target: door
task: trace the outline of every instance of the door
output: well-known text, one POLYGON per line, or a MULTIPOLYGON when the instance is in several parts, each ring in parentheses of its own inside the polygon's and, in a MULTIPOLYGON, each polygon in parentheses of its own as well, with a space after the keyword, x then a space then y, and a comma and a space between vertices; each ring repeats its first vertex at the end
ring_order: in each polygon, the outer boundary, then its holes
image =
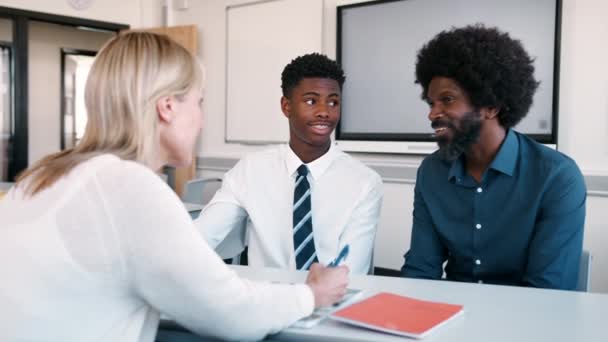
POLYGON ((29 165, 49 154, 58 152, 63 149, 62 142, 65 138, 64 125, 70 125, 74 121, 72 116, 62 110, 67 109, 86 119, 86 110, 84 106, 84 85, 88 72, 87 68, 78 67, 79 78, 73 89, 67 89, 74 92, 73 97, 65 99, 72 94, 65 94, 64 85, 72 83, 66 81, 63 68, 65 51, 88 51, 93 54, 97 51, 110 39, 117 34, 113 31, 92 31, 69 25, 63 25, 35 20, 28 20, 28 27, 28 153, 29 165))
MULTIPOLYGON (((197 50, 198 40, 197 29, 195 25, 186 25, 184 26, 163 27, 155 28, 151 28, 135 31, 143 31, 163 34, 168 36, 184 47, 195 56, 197 56, 197 50)), ((196 145, 193 152, 193 161, 191 165, 187 167, 175 169, 175 192, 181 197, 185 183, 195 177, 196 163, 196 145)))
MULTIPOLYGON (((13 62, 13 48, 12 39, 13 35, 12 30, 13 23, 11 19, 0 18, 0 182, 7 182, 11 180, 9 165, 12 163, 13 153, 13 147, 12 146, 14 131, 13 127, 14 123, 13 98, 13 72, 12 68, 13 62)), ((0 187, 0 195, 3 189, 0 187)))

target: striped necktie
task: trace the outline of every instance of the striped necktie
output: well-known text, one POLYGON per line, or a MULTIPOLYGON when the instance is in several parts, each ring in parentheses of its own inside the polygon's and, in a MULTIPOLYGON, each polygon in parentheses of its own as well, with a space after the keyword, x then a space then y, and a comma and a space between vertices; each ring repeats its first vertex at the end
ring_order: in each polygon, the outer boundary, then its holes
POLYGON ((301 165, 298 169, 298 173, 296 180, 294 194, 294 203, 293 208, 294 242, 296 265, 298 270, 307 270, 313 262, 317 262, 315 247, 313 238, 311 205, 310 194, 310 187, 307 178, 308 170, 305 165, 301 165))

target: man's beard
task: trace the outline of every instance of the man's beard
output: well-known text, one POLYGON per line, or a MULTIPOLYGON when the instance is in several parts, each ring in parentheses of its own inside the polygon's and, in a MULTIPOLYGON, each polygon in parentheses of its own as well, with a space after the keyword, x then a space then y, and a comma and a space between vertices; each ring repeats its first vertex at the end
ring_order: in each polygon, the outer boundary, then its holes
POLYGON ((472 145, 478 141, 481 129, 481 114, 478 112, 468 112, 460 119, 456 120, 458 127, 451 120, 439 120, 433 121, 431 125, 433 128, 446 127, 452 129, 452 137, 446 136, 441 136, 437 137, 437 141, 439 148, 439 157, 444 160, 449 161, 454 161, 463 153, 467 151, 472 145))

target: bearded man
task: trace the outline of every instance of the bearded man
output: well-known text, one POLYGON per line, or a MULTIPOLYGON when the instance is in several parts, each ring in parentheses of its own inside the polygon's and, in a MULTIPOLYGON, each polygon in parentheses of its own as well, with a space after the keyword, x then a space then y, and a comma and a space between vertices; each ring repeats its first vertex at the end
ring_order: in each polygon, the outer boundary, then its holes
POLYGON ((586 189, 583 176, 572 159, 517 132, 513 128, 528 112, 539 83, 535 80, 533 61, 520 42, 495 28, 474 25, 441 32, 425 45, 417 55, 416 80, 423 88, 422 97, 430 106, 429 116, 440 150, 425 158, 419 168, 416 181, 410 250, 406 253, 402 273, 405 277, 441 279, 444 272, 447 280, 575 290, 579 270, 585 214, 586 189))

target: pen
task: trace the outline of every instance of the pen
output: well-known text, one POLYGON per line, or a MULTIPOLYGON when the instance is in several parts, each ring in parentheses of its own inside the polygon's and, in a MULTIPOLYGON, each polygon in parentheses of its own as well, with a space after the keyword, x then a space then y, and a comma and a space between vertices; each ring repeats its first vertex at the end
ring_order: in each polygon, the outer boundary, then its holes
POLYGON ((335 267, 339 265, 343 260, 345 260, 348 255, 349 251, 349 246, 347 243, 342 249, 336 259, 329 264, 328 267, 335 267))

